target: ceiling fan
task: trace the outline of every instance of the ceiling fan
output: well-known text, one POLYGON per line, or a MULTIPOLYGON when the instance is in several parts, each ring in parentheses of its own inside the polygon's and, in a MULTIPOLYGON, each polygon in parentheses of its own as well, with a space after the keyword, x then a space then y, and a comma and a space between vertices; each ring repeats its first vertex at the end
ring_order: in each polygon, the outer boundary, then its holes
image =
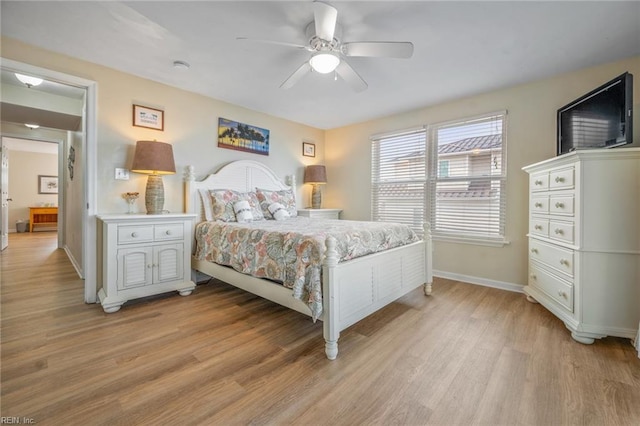
POLYGON ((314 20, 307 25, 305 32, 309 40, 308 45, 304 45, 270 40, 252 39, 245 37, 237 37, 238 40, 275 44, 306 50, 312 53, 310 58, 306 61, 283 82, 280 87, 286 89, 293 87, 303 76, 312 71, 324 74, 333 73, 336 79, 338 75, 343 79, 357 92, 365 90, 368 85, 346 60, 347 57, 371 57, 410 58, 413 53, 413 44, 409 42, 375 41, 341 42, 341 28, 337 21, 337 10, 329 4, 319 1, 314 1, 314 20))

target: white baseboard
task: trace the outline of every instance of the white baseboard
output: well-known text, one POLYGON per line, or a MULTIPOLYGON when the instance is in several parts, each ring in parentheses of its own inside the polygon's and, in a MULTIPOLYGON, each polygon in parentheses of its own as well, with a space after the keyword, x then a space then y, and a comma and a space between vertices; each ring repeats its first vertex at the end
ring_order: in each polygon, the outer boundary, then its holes
POLYGON ((68 257, 77 273, 81 279, 84 279, 84 275, 81 267, 69 249, 68 246, 65 245, 63 248, 68 257))
POLYGON ((524 293, 522 285, 499 281, 483 278, 448 272, 444 271, 434 270, 433 273, 434 276, 457 281, 494 288, 520 293, 524 293))

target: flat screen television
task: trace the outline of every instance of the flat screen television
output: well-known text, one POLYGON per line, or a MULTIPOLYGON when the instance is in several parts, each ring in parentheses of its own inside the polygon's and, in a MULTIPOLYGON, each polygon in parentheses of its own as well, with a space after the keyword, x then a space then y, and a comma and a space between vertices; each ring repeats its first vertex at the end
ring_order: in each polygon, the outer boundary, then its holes
POLYGON ((632 143, 633 75, 626 72, 572 102, 557 111, 557 156, 576 150, 583 149, 612 148, 632 143))

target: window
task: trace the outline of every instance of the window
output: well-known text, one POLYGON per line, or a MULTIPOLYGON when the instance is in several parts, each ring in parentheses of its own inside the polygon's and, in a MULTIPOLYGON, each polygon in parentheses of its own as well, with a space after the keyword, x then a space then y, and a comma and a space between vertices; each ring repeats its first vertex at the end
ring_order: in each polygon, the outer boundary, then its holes
POLYGON ((426 200, 426 174, 425 163, 426 141, 426 131, 422 128, 398 133, 372 137, 372 219, 376 221, 387 221, 405 223, 420 235, 423 235, 423 224, 426 220, 425 208, 426 200))
POLYGON ((506 111, 469 119, 429 126, 429 173, 429 203, 432 207, 429 214, 434 237, 462 240, 477 240, 493 242, 504 242, 505 216, 505 190, 506 180, 505 145, 506 111))
POLYGON ((372 137, 372 219, 378 221, 389 221, 405 223, 422 236, 424 223, 429 220, 434 238, 485 244, 505 244, 506 132, 506 111, 478 117, 430 126, 428 133, 422 128, 372 137))

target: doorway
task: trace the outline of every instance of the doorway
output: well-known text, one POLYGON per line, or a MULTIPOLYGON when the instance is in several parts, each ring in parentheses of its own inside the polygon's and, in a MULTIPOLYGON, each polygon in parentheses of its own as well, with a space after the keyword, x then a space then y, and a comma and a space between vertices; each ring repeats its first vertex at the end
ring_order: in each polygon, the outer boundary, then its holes
MULTIPOLYGON (((95 303, 97 294, 96 265, 96 203, 97 157, 96 153, 97 137, 96 99, 97 85, 94 81, 2 58, 2 72, 19 73, 41 78, 70 88, 83 90, 83 107, 81 113, 81 129, 61 143, 62 154, 58 162, 59 169, 66 170, 59 174, 67 179, 59 185, 68 185, 70 180, 66 167, 70 165, 70 147, 74 147, 74 190, 63 191, 64 195, 60 202, 64 210, 59 220, 63 234, 61 239, 65 250, 76 249, 79 259, 75 266, 84 280, 84 298, 86 303, 95 303), (76 248, 70 247, 72 243, 77 244, 76 248), (73 229, 80 232, 72 233, 73 229)), ((3 137, 7 127, 3 121, 3 137)), ((17 136, 10 131, 8 136, 17 136)), ((3 113, 3 120, 7 116, 3 113)), ((3 107, 5 100, 3 95, 3 107)))

